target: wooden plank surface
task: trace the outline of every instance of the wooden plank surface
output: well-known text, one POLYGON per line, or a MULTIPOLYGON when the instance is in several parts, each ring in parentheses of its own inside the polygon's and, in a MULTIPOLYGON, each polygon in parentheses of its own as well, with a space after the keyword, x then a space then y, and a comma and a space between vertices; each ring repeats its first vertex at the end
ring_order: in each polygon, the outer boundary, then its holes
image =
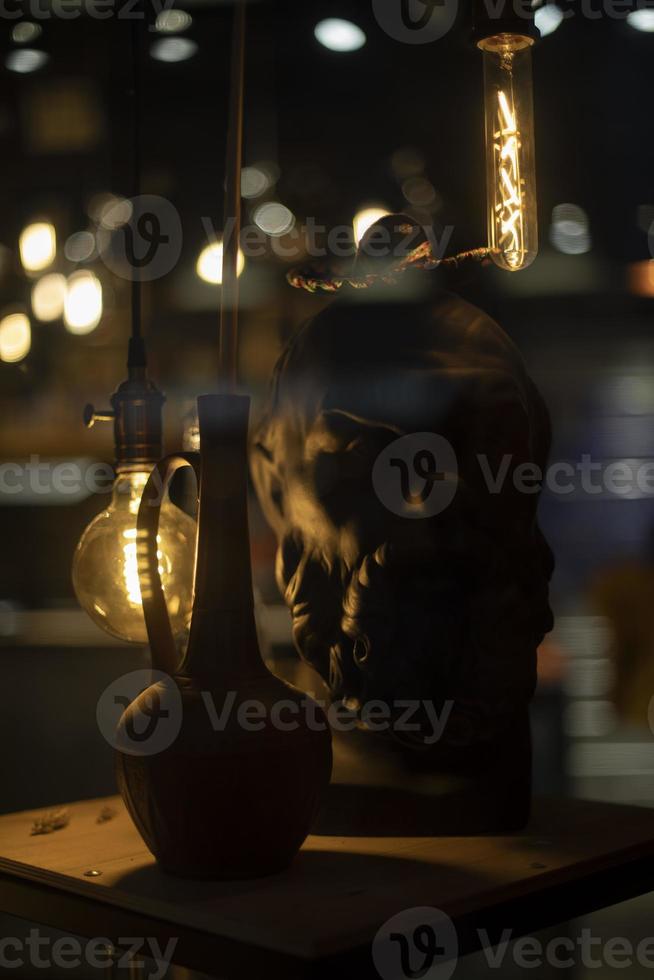
POLYGON ((523 903, 545 889, 571 885, 654 857, 654 812, 645 809, 575 801, 538 802, 530 827, 518 835, 443 838, 335 837, 310 836, 292 868, 280 875, 255 881, 224 883, 182 881, 162 874, 136 832, 118 797, 70 804, 70 825, 45 836, 30 836, 31 826, 42 810, 0 816, 0 874, 6 882, 20 882, 74 896, 143 917, 194 930, 248 947, 273 951, 305 962, 341 954, 369 943, 382 923, 402 909, 425 905, 436 906, 457 920, 512 903, 523 903), (100 810, 109 804, 117 813, 109 822, 97 823, 100 810), (84 876, 89 869, 103 872, 95 878, 84 876))

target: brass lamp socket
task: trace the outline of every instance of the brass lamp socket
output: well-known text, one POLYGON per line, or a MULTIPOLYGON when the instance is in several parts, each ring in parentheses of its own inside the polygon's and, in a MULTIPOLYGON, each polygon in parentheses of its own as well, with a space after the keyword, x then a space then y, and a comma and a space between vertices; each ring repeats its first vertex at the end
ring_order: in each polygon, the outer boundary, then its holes
POLYGON ((528 43, 532 43, 540 37, 534 21, 534 12, 528 0, 502 0, 498 3, 491 0, 473 0, 473 22, 472 41, 478 47, 483 46, 483 42, 490 38, 506 35, 528 38, 528 43))
POLYGON ((111 402, 114 412, 114 429, 116 464, 117 471, 139 465, 153 465, 163 456, 162 413, 165 396, 145 375, 143 370, 143 378, 131 377, 121 383, 111 397, 111 402))
POLYGON ((144 367, 130 367, 128 378, 120 384, 111 397, 111 410, 96 411, 92 405, 87 405, 84 412, 84 422, 89 428, 97 421, 114 421, 115 461, 117 472, 153 465, 163 456, 162 413, 165 396, 148 378, 144 367))

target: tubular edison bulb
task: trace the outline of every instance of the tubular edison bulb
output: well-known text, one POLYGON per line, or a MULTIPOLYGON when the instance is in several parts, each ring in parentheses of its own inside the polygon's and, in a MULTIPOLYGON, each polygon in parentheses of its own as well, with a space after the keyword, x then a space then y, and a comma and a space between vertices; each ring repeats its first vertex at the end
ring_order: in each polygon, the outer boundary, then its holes
POLYGON ((509 271, 518 271, 530 265, 537 253, 537 211, 535 177, 533 109, 531 67, 531 37, 514 34, 499 34, 477 42, 483 52, 484 72, 488 226, 488 236, 492 259, 500 267, 509 271))
MULTIPOLYGON (((73 584, 79 602, 93 620, 104 630, 121 639, 133 642, 146 643, 147 639, 139 577, 139 552, 136 523, 140 499, 149 475, 147 469, 129 472, 119 472, 114 484, 111 503, 86 528, 75 551, 72 570, 73 584)), ((159 569, 173 632, 178 636, 188 624, 191 616, 196 532, 196 522, 167 499, 161 509, 158 540, 159 569)))

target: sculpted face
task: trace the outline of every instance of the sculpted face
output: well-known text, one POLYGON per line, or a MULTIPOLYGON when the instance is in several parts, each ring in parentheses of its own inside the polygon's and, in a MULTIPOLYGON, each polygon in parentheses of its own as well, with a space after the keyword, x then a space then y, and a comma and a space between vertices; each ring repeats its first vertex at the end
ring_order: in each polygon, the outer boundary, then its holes
MULTIPOLYGON (((529 463, 544 468, 550 441, 547 411, 510 340, 492 320, 461 299, 444 294, 432 305, 406 307, 388 302, 347 305, 339 300, 303 327, 286 348, 277 365, 267 409, 255 439, 251 465, 260 501, 278 539, 277 582, 292 614, 294 640, 299 652, 327 680, 333 696, 355 707, 379 699, 399 713, 405 699, 455 702, 443 737, 453 745, 468 745, 493 736, 529 701, 534 689, 536 648, 552 624, 547 595, 553 559, 535 521, 538 492, 521 492, 513 483, 529 463), (457 465, 437 477, 449 481, 451 502, 437 513, 430 512, 429 484, 411 506, 432 516, 410 519, 390 510, 372 477, 376 459, 391 443, 410 433, 437 433, 451 445, 457 465)), ((423 735, 418 731, 401 737, 420 745, 423 735)))

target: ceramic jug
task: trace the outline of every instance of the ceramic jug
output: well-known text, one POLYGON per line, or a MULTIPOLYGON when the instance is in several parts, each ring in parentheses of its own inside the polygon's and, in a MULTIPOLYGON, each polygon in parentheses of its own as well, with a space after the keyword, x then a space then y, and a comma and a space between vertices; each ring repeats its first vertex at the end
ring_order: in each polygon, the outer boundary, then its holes
POLYGON ((141 499, 137 528, 137 549, 143 608, 157 680, 124 710, 117 732, 116 770, 119 789, 138 830, 164 870, 177 875, 218 879, 256 877, 278 872, 290 863, 309 831, 332 770, 331 739, 326 715, 308 696, 270 673, 260 655, 254 616, 247 509, 247 442, 249 397, 233 394, 199 396, 200 453, 168 456, 154 468, 141 499), (157 532, 162 493, 176 470, 183 465, 194 468, 199 486, 198 534, 193 608, 187 651, 179 665, 158 569, 157 532), (156 719, 153 704, 177 733, 170 744, 155 751, 146 742, 141 753, 125 735, 143 728, 143 719, 156 719))

